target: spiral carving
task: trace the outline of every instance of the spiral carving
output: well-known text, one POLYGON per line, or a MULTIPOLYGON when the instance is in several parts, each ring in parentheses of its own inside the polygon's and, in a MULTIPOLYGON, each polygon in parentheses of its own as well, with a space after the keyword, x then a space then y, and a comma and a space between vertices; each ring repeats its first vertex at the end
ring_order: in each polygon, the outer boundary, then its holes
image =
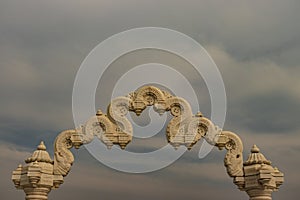
POLYGON ((242 156, 243 150, 243 145, 241 140, 235 133, 228 131, 222 131, 220 135, 216 144, 220 149, 225 148, 226 148, 227 152, 224 159, 224 164, 227 170, 228 175, 232 177, 242 176, 244 175, 243 168, 243 154, 242 156))

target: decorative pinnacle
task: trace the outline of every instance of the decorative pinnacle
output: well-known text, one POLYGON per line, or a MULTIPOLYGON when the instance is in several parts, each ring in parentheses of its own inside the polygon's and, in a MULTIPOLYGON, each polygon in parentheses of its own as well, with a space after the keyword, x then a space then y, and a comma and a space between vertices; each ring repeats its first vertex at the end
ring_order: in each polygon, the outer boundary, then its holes
POLYGON ((103 113, 100 109, 98 110, 97 111, 96 115, 98 116, 103 115, 103 113))
POLYGON ((198 114, 194 115, 197 117, 203 117, 203 115, 200 111, 196 113, 198 114))
POLYGON ((254 144, 251 150, 251 152, 246 162, 244 162, 244 165, 247 166, 255 164, 264 164, 271 165, 271 161, 267 160, 263 154, 261 153, 260 152, 259 148, 255 145, 254 144))
POLYGON ((41 141, 37 148, 37 150, 35 150, 31 156, 24 161, 27 163, 40 162, 44 162, 53 164, 53 162, 48 153, 46 150, 46 147, 43 141, 41 141))
POLYGON ((41 141, 37 148, 37 150, 44 150, 45 152, 46 148, 46 147, 43 141, 41 141))
POLYGON ((260 149, 254 144, 251 150, 251 153, 259 153, 260 151, 260 149))

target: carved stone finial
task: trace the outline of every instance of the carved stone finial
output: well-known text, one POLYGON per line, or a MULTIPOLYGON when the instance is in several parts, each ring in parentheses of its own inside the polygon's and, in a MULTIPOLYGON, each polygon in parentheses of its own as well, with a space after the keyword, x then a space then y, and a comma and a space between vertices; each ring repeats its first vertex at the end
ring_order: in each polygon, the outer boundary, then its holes
POLYGON ((267 160, 263 154, 261 153, 260 152, 259 148, 255 145, 254 144, 251 150, 251 154, 250 152, 248 159, 247 160, 244 164, 246 166, 256 164, 264 164, 271 165, 271 161, 267 160))
POLYGON ((44 150, 45 151, 46 150, 46 146, 45 146, 43 141, 40 141, 42 142, 38 145, 37 150, 44 150))
POLYGON ((38 146, 36 151, 34 151, 34 153, 30 157, 25 160, 26 163, 29 163, 37 161, 38 162, 44 162, 53 164, 53 160, 51 159, 49 154, 46 150, 46 146, 45 146, 43 141, 41 141, 41 142, 38 146))
POLYGON ((103 114, 103 112, 99 109, 98 108, 96 115, 99 116, 103 114))
POLYGON ((198 112, 197 112, 195 116, 198 117, 203 117, 203 115, 200 111, 198 112))
POLYGON ((252 148, 251 149, 251 153, 259 153, 260 151, 258 147, 254 144, 252 148))

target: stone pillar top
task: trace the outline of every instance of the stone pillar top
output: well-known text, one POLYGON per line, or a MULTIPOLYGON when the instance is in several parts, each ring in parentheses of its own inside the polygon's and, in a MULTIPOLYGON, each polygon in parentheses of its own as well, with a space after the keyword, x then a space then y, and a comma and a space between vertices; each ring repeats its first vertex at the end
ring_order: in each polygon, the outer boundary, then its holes
POLYGON ((57 187, 63 182, 62 177, 53 174, 53 167, 54 163, 49 154, 46 150, 46 147, 43 141, 41 141, 37 148, 30 157, 25 160, 26 164, 24 165, 19 165, 17 169, 13 171, 12 178, 16 188, 23 189, 26 194, 26 200, 46 200, 49 192, 52 188, 57 187))
POLYGON ((259 148, 254 144, 246 162, 244 162, 244 175, 241 177, 235 177, 235 184, 237 184, 240 189, 247 192, 251 200, 272 200, 272 195, 271 197, 273 191, 277 191, 279 187, 284 181, 284 177, 283 173, 278 170, 277 168, 272 166, 270 161, 266 159, 264 155, 260 152, 259 148))

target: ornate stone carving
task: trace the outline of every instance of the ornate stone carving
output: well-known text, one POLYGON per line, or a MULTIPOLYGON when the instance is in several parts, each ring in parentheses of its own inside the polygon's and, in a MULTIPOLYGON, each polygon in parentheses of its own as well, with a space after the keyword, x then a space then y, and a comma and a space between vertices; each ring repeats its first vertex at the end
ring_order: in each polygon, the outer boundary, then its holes
POLYGON ((279 171, 276 167, 272 167, 270 161, 266 159, 264 155, 260 151, 256 145, 253 145, 251 152, 246 162, 244 162, 244 177, 235 177, 234 183, 237 184, 240 190, 246 191, 250 198, 250 200, 270 200, 272 199, 271 195, 273 191, 277 191, 284 180, 283 177, 283 173, 279 171))
POLYGON ((111 148, 113 144, 119 145, 123 150, 132 139, 132 126, 129 120, 125 116, 129 110, 131 102, 131 98, 122 97, 114 99, 108 107, 108 115, 104 114, 101 110, 98 110, 97 114, 89 119, 83 127, 82 136, 84 144, 91 142, 96 135, 104 144, 106 144, 108 148, 111 148))
POLYGON ((77 133, 76 130, 67 130, 62 132, 57 136, 57 137, 55 141, 54 148, 54 174, 59 175, 66 176, 70 170, 71 167, 74 161, 74 159, 73 155, 69 149, 73 147, 74 146, 73 142, 76 142, 76 137, 77 133))
POLYGON ((26 200, 47 199, 48 194, 53 187, 57 187, 61 184, 63 180, 58 176, 54 174, 53 169, 53 165, 54 163, 50 157, 43 142, 41 142, 38 146, 36 151, 30 157, 25 160, 26 164, 24 165, 19 165, 17 169, 13 172, 12 179, 17 189, 23 189, 26 195, 26 200))
POLYGON ((220 135, 217 137, 219 137, 217 143, 215 145, 221 149, 225 147, 227 151, 226 155, 224 159, 224 164, 227 170, 228 175, 232 177, 242 176, 244 175, 243 168, 243 145, 241 140, 235 133, 228 131, 222 131, 220 135))
POLYGON ((245 190, 249 195, 251 199, 271 199, 271 192, 277 189, 283 182, 283 175, 277 168, 273 168, 268 160, 261 154, 256 146, 252 148, 251 153, 247 161, 243 165, 243 145, 241 140, 235 133, 228 131, 223 131, 206 118, 199 112, 193 116, 191 107, 187 101, 180 97, 173 96, 169 93, 153 86, 144 86, 124 97, 118 97, 111 101, 107 109, 107 115, 100 110, 83 125, 73 130, 67 130, 60 133, 55 140, 54 149, 54 161, 51 160, 45 146, 41 143, 36 151, 31 157, 26 160, 28 172, 28 179, 22 182, 23 168, 21 164, 13 173, 12 179, 17 188, 22 189, 29 195, 28 199, 34 199, 34 195, 38 192, 43 193, 45 198, 52 187, 58 188, 63 182, 63 177, 67 175, 74 161, 74 157, 69 149, 73 147, 78 148, 83 144, 89 143, 96 137, 110 148, 114 145, 119 145, 123 150, 132 139, 132 125, 125 115, 129 112, 134 112, 139 116, 147 106, 153 106, 154 110, 160 115, 168 111, 173 117, 168 123, 166 131, 167 140, 175 149, 181 145, 185 146, 189 149, 203 137, 210 144, 216 146, 220 149, 226 148, 227 152, 224 159, 224 164, 227 170, 228 175, 234 178, 234 182, 241 190, 245 190), (48 175, 42 175, 41 168, 47 165, 51 169, 48 175), (36 190, 32 189, 42 184, 47 186, 36 190), (52 180, 49 182, 42 182, 46 180, 52 180))
POLYGON ((165 105, 165 100, 167 96, 166 93, 162 92, 159 88, 152 86, 143 86, 133 93, 132 98, 132 106, 131 111, 135 112, 135 113, 139 116, 144 109, 148 106, 154 106, 154 110, 155 110, 160 114, 164 113, 166 109, 164 103, 165 105))
MULTIPOLYGON (((166 131, 168 142, 176 148, 181 145, 185 145, 186 147, 190 149, 198 140, 196 141, 194 140, 196 136, 196 132, 191 132, 191 134, 188 134, 188 124, 191 122, 192 118, 192 114, 190 106, 187 101, 186 102, 183 98, 175 97, 171 97, 167 99, 166 104, 166 111, 170 111, 170 112, 173 116, 173 118, 172 118, 167 126, 167 130, 166 131)), ((191 126, 190 129, 192 128, 191 126)))

